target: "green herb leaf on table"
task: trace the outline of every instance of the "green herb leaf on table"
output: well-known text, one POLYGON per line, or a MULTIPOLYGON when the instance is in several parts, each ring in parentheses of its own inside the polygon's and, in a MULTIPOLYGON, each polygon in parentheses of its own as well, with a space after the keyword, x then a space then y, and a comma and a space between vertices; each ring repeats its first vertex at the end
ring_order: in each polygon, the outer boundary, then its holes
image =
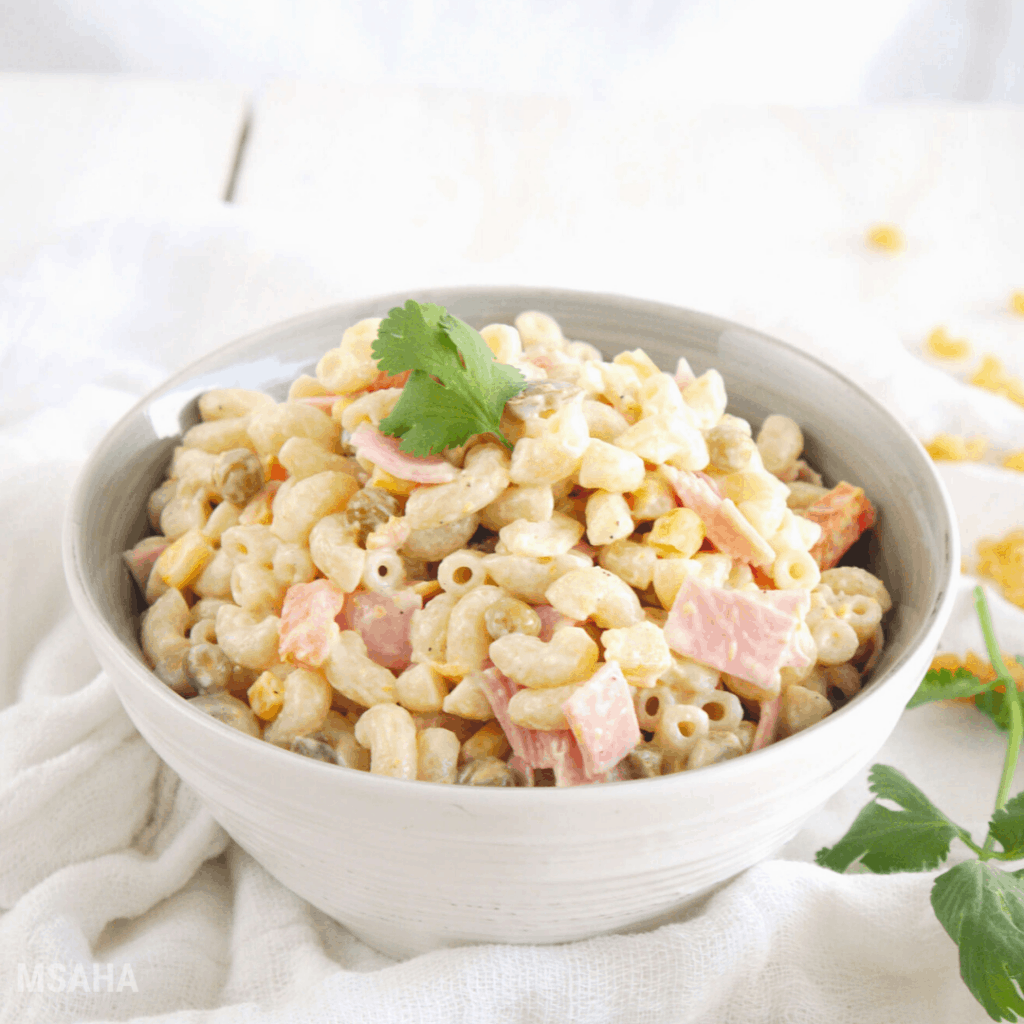
POLYGON ((993 838, 1001 844, 1004 850, 1003 857, 1007 860, 1015 860, 1024 858, 1024 790, 1009 800, 1001 809, 994 812, 991 818, 989 831, 993 838))
POLYGON ((430 455, 461 445, 473 434, 493 432, 508 448, 512 447, 499 429, 503 406, 526 386, 525 380, 516 368, 497 362, 478 331, 447 313, 444 307, 409 300, 404 307, 393 308, 380 326, 372 351, 380 369, 391 375, 412 371, 393 412, 380 423, 381 432, 401 438, 400 449, 415 456, 430 455))
POLYGON ((906 708, 911 709, 929 702, 940 700, 968 698, 987 691, 992 683, 982 681, 967 669, 960 667, 954 673, 947 669, 937 669, 928 671, 906 708))
POLYGON ((869 788, 878 798, 863 808, 846 834, 835 846, 818 850, 815 860, 820 865, 841 873, 859 859, 863 866, 876 873, 929 870, 938 866, 948 855, 951 841, 958 836, 970 844, 970 836, 935 807, 922 792, 893 767, 877 764, 869 772, 869 788), (880 803, 878 799, 890 800, 903 809, 897 811, 880 803))
POLYGON ((1005 693, 996 691, 992 689, 986 689, 985 691, 976 695, 974 699, 975 706, 995 723, 1001 730, 1008 730, 1010 722, 1010 706, 1005 699, 1005 693))
MULTIPOLYGON (((1011 720, 1010 703, 1006 700, 1005 686, 1003 693, 993 689, 1000 681, 994 680, 984 691, 975 696, 974 701, 976 707, 986 715, 1001 729, 1005 731, 1009 729, 1011 720)), ((1018 655, 1015 659, 1019 665, 1024 666, 1024 658, 1018 655)))
POLYGON ((931 901, 936 917, 959 948, 961 976, 975 997, 994 1020, 1016 1021, 1024 1012, 1024 881, 1022 872, 1006 873, 981 860, 970 860, 954 867, 937 878, 932 888, 931 901))

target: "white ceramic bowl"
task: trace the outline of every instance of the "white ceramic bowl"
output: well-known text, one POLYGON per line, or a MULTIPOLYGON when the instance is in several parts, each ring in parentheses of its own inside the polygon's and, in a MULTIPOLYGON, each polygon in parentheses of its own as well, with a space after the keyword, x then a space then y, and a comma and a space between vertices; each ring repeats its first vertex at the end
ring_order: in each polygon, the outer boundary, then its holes
POLYGON ((559 291, 485 288, 425 291, 410 297, 439 303, 475 326, 510 320, 525 308, 554 314, 569 337, 592 342, 608 354, 640 345, 666 368, 684 354, 698 374, 713 366, 725 376, 731 411, 758 425, 769 412, 784 412, 802 423, 809 459, 833 484, 843 477, 864 487, 878 509, 878 524, 865 555, 868 567, 884 579, 895 601, 885 650, 868 688, 823 722, 774 746, 709 768, 655 779, 569 789, 495 789, 406 782, 328 766, 243 735, 193 709, 148 671, 136 640, 139 601, 119 554, 146 533, 145 499, 162 478, 178 435, 197 420, 195 397, 210 388, 229 385, 268 390, 277 397, 356 321, 400 305, 409 294, 347 303, 283 323, 231 344, 178 374, 133 409, 106 437, 80 475, 65 524, 65 564, 71 592, 99 657, 132 720, 157 753, 191 786, 230 835, 280 881, 381 951, 400 956, 467 942, 553 943, 651 924, 779 849, 819 807, 873 757, 892 729, 928 665, 951 609, 960 553, 950 501, 925 452, 887 410, 828 366, 780 342, 709 316, 637 299, 559 291))

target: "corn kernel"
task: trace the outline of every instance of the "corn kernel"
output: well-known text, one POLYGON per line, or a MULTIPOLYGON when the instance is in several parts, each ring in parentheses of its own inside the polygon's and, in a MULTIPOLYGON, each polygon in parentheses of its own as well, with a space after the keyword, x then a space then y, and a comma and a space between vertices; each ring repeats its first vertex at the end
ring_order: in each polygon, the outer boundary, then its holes
POLYGON ((890 224, 880 224, 872 227, 867 234, 867 241, 875 248, 892 254, 904 250, 905 244, 903 235, 899 228, 890 224))
POLYGON ((400 479, 392 475, 379 467, 375 467, 366 487, 376 487, 397 496, 408 496, 419 485, 413 482, 400 479))
POLYGON ((179 589, 194 582, 214 555, 213 547, 199 530, 193 529, 185 533, 162 553, 156 566, 160 578, 171 587, 179 589))
POLYGON ((1024 450, 1011 453, 1005 457, 1002 463, 1003 467, 1019 471, 1024 472, 1024 450))
POLYGON ((964 339, 954 339, 950 337, 944 327, 940 326, 931 332, 925 343, 925 350, 931 355, 939 359, 958 360, 969 358, 973 352, 970 343, 964 339))
POLYGON ((1010 307, 1011 311, 1019 315, 1024 315, 1024 291, 1014 291, 1011 296, 1010 303, 1010 307))
POLYGON ((250 706, 254 713, 263 721, 270 721, 277 716, 283 705, 283 690, 282 681, 270 671, 264 671, 249 688, 247 694, 250 706))
POLYGON ((418 581, 407 588, 419 595, 425 602, 441 592, 440 584, 435 580, 418 581))

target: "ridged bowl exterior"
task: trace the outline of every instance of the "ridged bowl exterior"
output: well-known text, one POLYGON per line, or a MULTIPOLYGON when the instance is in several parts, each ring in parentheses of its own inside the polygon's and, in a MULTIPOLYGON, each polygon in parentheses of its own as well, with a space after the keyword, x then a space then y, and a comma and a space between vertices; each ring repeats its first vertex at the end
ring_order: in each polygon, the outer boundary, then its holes
POLYGON ((80 475, 65 527, 65 564, 72 596, 128 714, 155 751, 191 786, 230 835, 280 881, 384 953, 401 956, 466 942, 551 943, 651 925, 780 848, 826 800, 868 763, 887 738, 928 665, 952 606, 960 550, 949 499, 924 450, 876 400, 830 368, 781 342, 703 314, 623 297, 535 289, 442 289, 347 303, 279 325, 228 346, 182 372, 135 407, 108 435, 80 475), (145 500, 165 472, 177 436, 197 419, 195 397, 214 386, 266 389, 278 397, 360 318, 383 314, 408 298, 438 302, 475 326, 509 321, 523 309, 542 309, 560 320, 568 337, 591 341, 608 354, 640 345, 668 369, 684 354, 698 374, 712 365, 724 375, 732 411, 756 424, 771 412, 785 412, 804 426, 809 460, 831 480, 847 479, 866 488, 880 514, 867 562, 894 595, 887 645, 869 687, 822 723, 764 750, 698 771, 649 780, 567 789, 493 789, 404 782, 325 765, 247 737, 196 711, 157 680, 142 659, 136 636, 140 604, 119 554, 145 534, 145 500))

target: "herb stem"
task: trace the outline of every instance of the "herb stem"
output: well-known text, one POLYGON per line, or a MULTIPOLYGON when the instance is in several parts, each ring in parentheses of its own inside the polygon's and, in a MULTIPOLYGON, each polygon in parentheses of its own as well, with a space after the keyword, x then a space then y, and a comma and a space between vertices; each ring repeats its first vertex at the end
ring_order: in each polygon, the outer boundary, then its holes
MULTIPOLYGON (((991 663, 996 672, 997 677, 993 684, 1002 683, 1004 687, 1004 700, 1009 702, 1010 722, 1006 754, 995 802, 995 810, 1001 810, 1006 803, 1016 767, 1024 730, 1024 714, 1021 707, 1021 698, 1015 682, 1009 674, 996 641, 990 612, 982 587, 976 585, 974 593, 976 609, 991 663)), ((985 860, 998 855, 993 852, 994 838, 990 832, 979 855, 980 859, 985 860)))
MULTIPOLYGON (((975 843, 964 833, 958 831, 958 838, 976 855, 981 858, 984 851, 983 847, 980 847, 975 843)), ((997 853, 993 853, 992 856, 1001 856, 997 853)))

